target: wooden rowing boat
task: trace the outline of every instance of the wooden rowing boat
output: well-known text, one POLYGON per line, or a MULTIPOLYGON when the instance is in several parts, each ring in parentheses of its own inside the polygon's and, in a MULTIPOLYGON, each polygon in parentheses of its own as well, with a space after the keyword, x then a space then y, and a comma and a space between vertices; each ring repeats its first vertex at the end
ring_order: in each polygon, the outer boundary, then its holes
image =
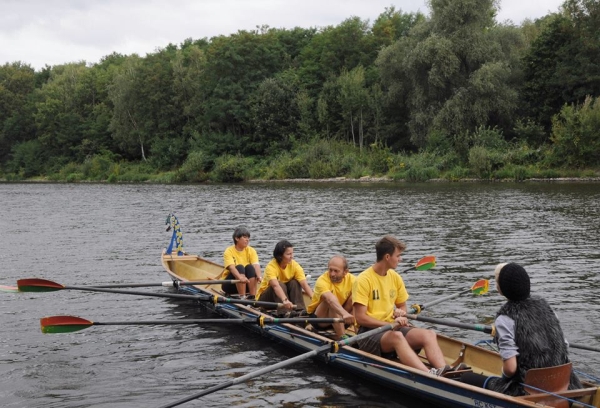
MULTIPOLYGON (((600 407, 600 386, 588 381, 583 381, 585 388, 580 390, 558 392, 553 395, 546 392, 519 397, 513 397, 461 383, 451 377, 457 373, 449 373, 447 377, 436 377, 404 365, 398 361, 384 358, 364 352, 354 347, 344 346, 338 350, 322 354, 319 358, 344 372, 350 372, 377 383, 443 406, 452 407, 545 407, 565 405, 570 406, 567 399, 579 401, 581 406, 600 407)), ((438 341, 448 364, 453 365, 462 362, 471 367, 474 372, 486 375, 501 375, 501 357, 495 352, 439 334, 438 341)), ((194 255, 170 253, 163 251, 162 262, 164 268, 174 281, 217 280, 223 271, 223 266, 194 255)), ((331 343, 331 339, 322 333, 315 333, 305 328, 290 324, 281 324, 262 327, 256 324, 246 326, 271 339, 282 343, 302 352, 310 351, 331 343)), ((216 303, 208 306, 223 317, 234 318, 257 317, 264 313, 248 306, 225 303, 216 303)), ((224 296, 219 285, 198 285, 194 286, 180 286, 180 290, 188 292, 224 296)))

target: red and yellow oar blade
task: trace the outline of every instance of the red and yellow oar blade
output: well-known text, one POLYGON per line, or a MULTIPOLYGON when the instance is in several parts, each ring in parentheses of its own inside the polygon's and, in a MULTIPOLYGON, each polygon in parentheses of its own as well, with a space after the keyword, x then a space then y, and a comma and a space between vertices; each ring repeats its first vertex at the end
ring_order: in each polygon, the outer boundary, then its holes
POLYGON ((29 278, 27 279, 21 279, 17 281, 18 290, 21 292, 47 292, 60 290, 66 287, 55 282, 43 279, 35 278, 29 278))
POLYGON ((15 293, 19 292, 19 291, 18 287, 2 285, 0 285, 0 292, 15 293))
POLYGON ((434 256, 426 256, 419 260, 415 266, 415 270, 421 271, 428 270, 436 266, 436 257, 434 256))
POLYGON ((482 295, 488 292, 489 288, 489 281, 486 279, 481 279, 474 283, 472 287, 471 288, 471 292, 476 295, 482 295))
POLYGON ((46 334, 63 333, 69 333, 85 329, 93 325, 93 322, 85 319, 74 316, 51 316, 49 317, 45 317, 40 320, 41 327, 41 331, 46 334))

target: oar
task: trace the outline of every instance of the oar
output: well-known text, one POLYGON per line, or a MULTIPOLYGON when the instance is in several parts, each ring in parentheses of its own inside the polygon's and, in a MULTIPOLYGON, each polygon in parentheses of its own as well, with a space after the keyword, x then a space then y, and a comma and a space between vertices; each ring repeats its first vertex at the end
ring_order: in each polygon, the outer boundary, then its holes
POLYGON ((467 293, 471 293, 477 295, 482 295, 488 292, 489 286, 489 281, 486 279, 481 279, 473 284, 471 288, 436 300, 420 305, 418 304, 412 305, 408 312, 410 314, 416 314, 420 313, 423 309, 460 296, 467 293))
POLYGON ((19 292, 18 287, 2 285, 0 285, 0 292, 4 292, 13 293, 19 292))
POLYGON ((123 321, 101 322, 93 321, 75 316, 51 316, 40 319, 41 331, 46 334, 65 333, 69 333, 82 330, 92 326, 107 325, 172 325, 225 324, 257 324, 261 325, 268 324, 299 323, 310 324, 343 323, 345 319, 337 318, 277 318, 262 316, 254 318, 209 319, 191 319, 169 320, 139 321, 123 321))
POLYGON ((490 334, 493 336, 495 335, 495 327, 493 326, 477 324, 469 324, 442 319, 428 317, 420 315, 412 314, 407 314, 406 316, 408 319, 417 320, 430 323, 443 325, 471 330, 479 331, 490 334))
POLYGON ((349 338, 328 344, 318 348, 297 356, 258 370, 206 389, 196 394, 179 400, 175 402, 161 407, 162 408, 171 408, 212 393, 236 384, 239 384, 256 377, 296 363, 329 351, 336 352, 339 347, 352 344, 360 340, 382 332, 394 329, 398 324, 389 324, 349 338))
MULTIPOLYGON (((338 348, 345 345, 349 345, 368 337, 386 331, 397 328, 397 324, 391 324, 380 327, 352 337, 332 343, 331 346, 326 345, 317 349, 273 365, 253 372, 221 384, 214 386, 189 397, 180 400, 168 405, 164 406, 160 408, 169 408, 177 406, 189 401, 196 399, 214 392, 245 381, 280 368, 286 367, 296 362, 304 360, 330 350, 335 353, 338 348)), ((487 281, 481 280, 473 285, 471 289, 458 293, 453 296, 448 296, 422 305, 422 308, 440 303, 451 298, 459 296, 466 292, 476 291, 487 290, 487 281)))
MULTIPOLYGON (((419 315, 412 314, 408 314, 407 318, 435 324, 445 325, 447 326, 472 330, 483 332, 492 335, 490 336, 495 336, 495 329, 494 325, 470 324, 442 319, 427 317, 419 315)), ((582 344, 572 343, 568 342, 570 347, 575 348, 592 351, 600 352, 600 348, 583 345, 582 344)))
POLYGON ((93 287, 69 286, 63 285, 49 280, 34 278, 24 279, 16 281, 20 292, 46 292, 60 290, 75 290, 110 293, 123 294, 180 299, 185 299, 201 301, 207 301, 215 303, 227 303, 249 305, 256 307, 276 308, 283 307, 282 303, 227 298, 219 296, 201 295, 176 294, 172 293, 156 293, 113 289, 93 287))
POLYGON ((404 270, 403 273, 406 272, 413 270, 421 271, 428 270, 436 266, 436 257, 434 256, 426 256, 422 258, 415 264, 415 265, 409 268, 404 270))
POLYGON ((183 281, 173 280, 157 283, 139 283, 100 285, 96 285, 92 287, 101 288, 116 288, 139 287, 170 287, 177 288, 181 286, 196 285, 211 285, 233 283, 240 283, 240 280, 209 280, 187 281, 183 281))
POLYGON ((591 351, 600 352, 600 348, 596 347, 589 346, 581 344, 569 342, 569 347, 586 350, 591 351))

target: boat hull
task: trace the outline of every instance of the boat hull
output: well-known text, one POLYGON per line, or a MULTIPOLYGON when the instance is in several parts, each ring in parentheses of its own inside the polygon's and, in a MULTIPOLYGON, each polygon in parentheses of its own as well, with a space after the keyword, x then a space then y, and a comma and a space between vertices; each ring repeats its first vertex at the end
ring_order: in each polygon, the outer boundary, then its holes
MULTIPOLYGON (((376 383, 445 407, 538 407, 546 406, 536 402, 536 397, 512 397, 459 382, 452 378, 436 377, 391 360, 367 353, 350 346, 344 346, 336 352, 325 353, 315 358, 339 369, 344 373, 351 373, 376 383)), ((448 364, 466 363, 474 372, 486 375, 500 375, 501 359, 498 353, 439 334, 438 341, 448 364)), ((274 341, 279 342, 300 352, 308 352, 332 343, 331 339, 292 324, 281 324, 262 327, 257 324, 248 324, 248 328, 274 341)), ((194 255, 168 255, 163 252, 162 259, 163 267, 173 280, 190 281, 219 278, 223 270, 222 266, 194 255)), ((206 306, 225 317, 232 318, 245 318, 259 316, 261 312, 250 307, 226 303, 205 303, 206 306)), ((585 403, 597 407, 599 406, 600 392, 597 386, 586 384, 587 388, 586 395, 572 395, 585 403)), ((220 285, 205 285, 201 286, 181 286, 180 290, 190 293, 198 293, 214 295, 222 295, 220 285)))

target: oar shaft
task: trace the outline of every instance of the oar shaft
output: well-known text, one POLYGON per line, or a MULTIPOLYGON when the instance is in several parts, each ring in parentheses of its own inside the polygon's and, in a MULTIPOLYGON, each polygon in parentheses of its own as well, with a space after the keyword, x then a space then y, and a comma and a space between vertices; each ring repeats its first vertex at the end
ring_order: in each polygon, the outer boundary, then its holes
POLYGON ((581 349, 591 351, 600 352, 600 348, 596 347, 589 346, 581 344, 575 343, 570 343, 569 341, 569 346, 572 348, 581 349))
POLYGON ((329 344, 275 364, 252 372, 237 378, 212 387, 193 395, 161 407, 162 408, 171 408, 201 397, 222 389, 226 388, 232 385, 241 383, 250 379, 293 364, 297 362, 302 361, 325 352, 332 350, 332 345, 336 343, 338 347, 351 344, 368 337, 382 332, 394 329, 398 324, 389 324, 352 337, 348 339, 335 342, 331 345, 329 344))
POLYGON ((180 286, 199 285, 211 285, 231 283, 239 283, 239 280, 200 280, 198 281, 168 281, 157 283, 129 283, 121 284, 99 285, 94 285, 91 287, 100 288, 125 288, 132 287, 130 288, 141 287, 172 287, 176 288, 180 286))
POLYGON ((193 300, 202 301, 210 301, 218 303, 227 303, 247 305, 257 307, 278 308, 284 305, 280 303, 237 299, 224 298, 219 296, 215 297, 208 295, 192 295, 173 293, 159 293, 125 290, 114 289, 94 287, 68 286, 64 286, 63 289, 87 291, 122 294, 137 295, 144 296, 193 300))
POLYGON ((93 325, 180 325, 203 324, 261 324, 259 323, 270 324, 297 323, 315 323, 320 324, 343 323, 345 319, 337 318, 270 318, 263 318, 265 319, 255 318, 208 319, 191 319, 167 320, 126 321, 93 322, 93 325))
POLYGON ((442 319, 427 317, 420 315, 408 314, 406 317, 413 320, 417 320, 430 323, 444 325, 452 327, 461 328, 465 329, 478 331, 483 332, 491 335, 494 331, 493 327, 491 326, 476 324, 469 324, 442 319))

